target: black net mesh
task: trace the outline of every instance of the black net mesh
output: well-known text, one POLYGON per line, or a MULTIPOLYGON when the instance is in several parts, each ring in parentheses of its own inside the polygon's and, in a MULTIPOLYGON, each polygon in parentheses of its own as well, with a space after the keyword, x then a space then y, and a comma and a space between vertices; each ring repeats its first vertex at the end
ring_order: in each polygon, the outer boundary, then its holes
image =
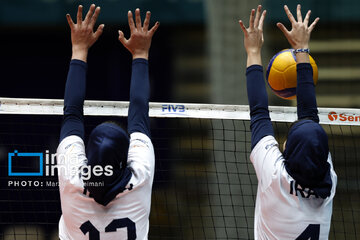
MULTIPOLYGON (((253 239, 254 211, 257 181, 254 169, 249 158, 251 150, 249 121, 237 120, 193 119, 175 119, 151 118, 152 137, 156 156, 156 169, 153 189, 149 239, 253 239)), ((56 152, 61 124, 61 116, 50 116, 0 115, 1 128, 0 133, 0 239, 58 239, 57 226, 61 213, 60 201, 57 184, 57 176, 46 176, 46 170, 51 164, 51 154, 56 152), (22 153, 43 153, 43 176, 9 176, 9 170, 13 173, 26 172, 39 172, 40 166, 38 157, 27 158, 28 163, 24 165, 22 153), (9 166, 9 153, 13 154, 11 170, 9 166)), ((322 125, 329 136, 329 143, 338 180, 337 191, 334 202, 330 239, 358 239, 360 235, 360 166, 358 158, 360 127, 354 126, 322 125)), ((284 142, 290 123, 273 123, 280 146, 284 142)), ((88 135, 93 127, 109 118, 101 117, 85 117, 86 131, 88 135)), ((125 118, 111 118, 116 120, 126 125, 125 118)))

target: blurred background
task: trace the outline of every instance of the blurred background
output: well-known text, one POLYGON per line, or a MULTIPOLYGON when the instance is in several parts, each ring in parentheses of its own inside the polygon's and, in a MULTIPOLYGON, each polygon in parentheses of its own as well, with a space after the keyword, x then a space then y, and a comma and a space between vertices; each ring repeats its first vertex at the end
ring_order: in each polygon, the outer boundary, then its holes
MULTIPOLYGON (((116 0, 86 1, 64 0, 1 0, 0 14, 1 63, 0 61, 1 79, 0 97, 63 98, 63 92, 71 51, 70 32, 64 15, 69 12, 75 19, 77 6, 82 3, 86 10, 92 2, 102 7, 98 23, 106 23, 104 32, 99 41, 90 49, 87 99, 116 100, 127 100, 131 59, 130 55, 117 40, 117 30, 121 29, 128 33, 127 18, 127 11, 140 7, 144 16, 145 10, 152 11, 152 22, 161 21, 161 26, 153 41, 150 59, 150 67, 152 83, 152 101, 193 102, 228 104, 247 104, 245 85, 245 71, 246 57, 243 47, 242 33, 237 20, 242 19, 248 24, 249 10, 261 3, 268 12, 265 28, 265 43, 263 49, 263 64, 265 68, 272 56, 279 51, 290 46, 275 25, 280 20, 290 27, 283 9, 283 4, 288 4, 293 12, 296 8, 297 1, 263 0, 138 0, 126 1, 116 0)), ((321 19, 312 35, 310 48, 319 68, 319 83, 317 89, 319 107, 358 107, 360 103, 358 92, 360 85, 359 29, 360 15, 357 11, 360 4, 357 0, 336 1, 332 0, 301 0, 304 15, 308 8, 312 10, 312 21, 317 15, 321 19)), ((270 93, 271 105, 292 105, 296 102, 281 100, 270 93)))
MULTIPOLYGON (((65 16, 67 12, 75 19, 77 7, 81 3, 86 11, 92 2, 102 8, 97 24, 105 23, 104 33, 91 49, 88 58, 88 74, 86 100, 128 100, 131 69, 131 56, 118 40, 117 30, 122 29, 128 38, 127 11, 140 8, 143 16, 146 10, 152 11, 152 24, 160 20, 160 27, 153 38, 150 56, 151 101, 158 102, 237 104, 247 105, 245 78, 246 54, 243 47, 243 36, 237 20, 243 19, 247 27, 250 10, 261 3, 268 12, 264 28, 263 64, 265 69, 272 56, 280 50, 291 47, 275 24, 279 21, 291 28, 283 9, 285 3, 294 13, 297 3, 302 3, 303 15, 309 9, 313 10, 311 20, 319 15, 320 21, 313 32, 310 44, 311 54, 319 67, 319 80, 316 88, 318 105, 324 107, 359 108, 360 104, 360 2, 356 0, 302 0, 296 1, 264 0, 112 0, 76 1, 72 0, 0 0, 0 97, 62 99, 71 53, 70 31, 65 16)), ((234 197, 246 195, 241 201, 246 206, 239 209, 231 208, 230 212, 243 212, 241 216, 228 221, 221 216, 206 228, 206 214, 216 206, 222 214, 226 211, 216 200, 222 190, 210 198, 210 210, 200 208, 208 200, 209 192, 192 183, 205 178, 211 182, 211 176, 197 176, 195 169, 202 168, 215 159, 225 166, 226 160, 204 150, 196 151, 197 146, 204 147, 210 139, 210 150, 215 148, 216 133, 224 130, 223 123, 188 121, 184 122, 166 121, 159 119, 152 121, 155 145, 159 159, 155 180, 151 220, 154 224, 150 232, 150 239, 191 239, 236 239, 241 235, 245 239, 252 238, 253 207, 256 178, 251 165, 247 166, 250 152, 249 142, 241 142, 249 138, 249 124, 241 125, 242 133, 240 143, 244 145, 241 160, 248 169, 244 176, 251 185, 246 191, 234 197), (184 213, 200 211, 201 219, 192 218, 184 213), (245 231, 225 232, 226 224, 245 231), (239 225, 241 217, 246 217, 245 226, 239 225), (167 223, 174 227, 162 228, 162 223, 167 223), (189 223, 196 228, 188 228, 189 223)), ((1 116, 0 135, 1 190, 0 226, 4 239, 56 239, 56 225, 60 215, 59 196, 55 188, 35 194, 35 188, 24 191, 14 191, 5 185, 7 153, 16 148, 23 152, 32 151, 56 150, 61 121, 60 117, 51 116, 43 117, 1 116), (32 238, 11 237, 14 232, 36 236, 32 238), (34 222, 45 227, 31 226, 34 222), (17 225, 8 227, 8 222, 17 225)), ((343 234, 347 225, 353 240, 360 235, 359 211, 360 207, 359 178, 359 167, 356 150, 360 132, 339 128, 333 131, 334 145, 340 159, 347 155, 349 162, 338 162, 339 176, 354 185, 341 185, 340 191, 350 191, 338 198, 338 205, 348 206, 346 215, 341 211, 335 211, 342 224, 337 230, 343 234), (356 172, 340 170, 344 166, 356 172), (351 226, 345 222, 350 218, 351 226)), ((269 91, 270 105, 295 106, 295 101, 282 100, 269 91)), ((103 119, 90 117, 87 121, 87 133, 103 119)), ((277 133, 283 142, 287 127, 285 123, 277 133)), ((235 139, 226 139, 222 132, 224 148, 235 139)), ((240 128, 233 125, 231 132, 240 128)), ((347 239, 340 234, 336 239, 347 239)), ((225 203, 233 198, 221 199, 225 203)))

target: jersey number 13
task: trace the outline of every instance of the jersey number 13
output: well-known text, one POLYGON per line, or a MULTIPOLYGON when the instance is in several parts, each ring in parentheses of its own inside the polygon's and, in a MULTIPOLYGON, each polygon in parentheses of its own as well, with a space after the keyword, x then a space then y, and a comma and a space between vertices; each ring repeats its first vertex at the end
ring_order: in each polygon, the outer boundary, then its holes
MULTIPOLYGON (((127 234, 128 240, 135 240, 136 238, 136 232, 135 223, 128 218, 123 218, 119 219, 115 219, 105 227, 105 232, 115 232, 119 228, 127 228, 127 234)), ((100 233, 93 224, 89 221, 87 221, 80 226, 80 229, 83 233, 85 236, 88 232, 89 234, 89 240, 100 240, 100 233)))
POLYGON ((309 224, 307 227, 295 240, 319 240, 320 228, 320 224, 309 224))

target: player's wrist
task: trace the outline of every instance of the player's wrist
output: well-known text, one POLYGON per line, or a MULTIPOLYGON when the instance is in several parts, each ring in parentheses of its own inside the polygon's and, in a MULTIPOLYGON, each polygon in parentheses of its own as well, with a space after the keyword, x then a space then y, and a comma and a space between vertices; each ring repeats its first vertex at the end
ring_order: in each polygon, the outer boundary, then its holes
POLYGON ((148 52, 136 52, 134 53, 133 54, 133 60, 136 59, 140 58, 148 60, 148 54, 149 56, 148 52))
POLYGON ((246 49, 247 54, 250 55, 256 55, 261 54, 261 47, 256 47, 258 48, 250 48, 246 49))
POLYGON ((296 55, 296 62, 299 63, 310 63, 310 60, 309 53, 305 52, 298 52, 296 55))
POLYGON ((261 65, 262 67, 261 53, 259 52, 250 52, 249 54, 248 52, 247 61, 247 67, 248 67, 252 65, 261 65))
POLYGON ((75 59, 85 61, 83 62, 87 62, 87 60, 88 50, 82 49, 75 49, 73 48, 72 54, 72 58, 70 59, 75 59))
POLYGON ((73 42, 72 46, 72 50, 74 53, 74 51, 79 52, 86 51, 86 53, 89 49, 91 47, 86 44, 74 44, 73 42))

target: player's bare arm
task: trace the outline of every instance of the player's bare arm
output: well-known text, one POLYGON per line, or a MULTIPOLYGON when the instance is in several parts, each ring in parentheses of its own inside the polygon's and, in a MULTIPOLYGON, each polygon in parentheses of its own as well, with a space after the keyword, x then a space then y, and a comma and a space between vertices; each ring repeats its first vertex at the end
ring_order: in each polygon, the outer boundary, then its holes
MULTIPOLYGON (((277 23, 277 27, 281 30, 293 49, 308 49, 309 47, 310 36, 312 31, 315 27, 319 19, 318 17, 309 25, 311 10, 308 11, 304 19, 302 17, 301 10, 301 6, 299 3, 297 6, 297 21, 286 4, 284 7, 285 12, 292 26, 290 31, 281 23, 277 23)), ((305 52, 297 53, 297 63, 308 63, 310 62, 309 58, 309 54, 305 52)))
POLYGON ((103 32, 104 24, 99 25, 96 31, 94 33, 94 28, 95 24, 100 12, 100 7, 96 7, 95 4, 92 4, 89 9, 84 19, 82 14, 83 6, 79 5, 77 14, 76 23, 75 24, 69 13, 66 15, 69 26, 71 30, 72 54, 72 59, 77 59, 86 62, 89 48, 96 42, 103 32))
POLYGON ((266 14, 266 10, 262 11, 262 7, 260 4, 257 8, 255 15, 255 9, 252 9, 251 12, 249 22, 249 26, 250 27, 246 28, 242 20, 238 20, 244 34, 244 46, 248 56, 247 61, 247 67, 255 64, 258 65, 262 65, 261 56, 261 49, 264 42, 263 31, 263 25, 265 18, 266 14))
POLYGON ((139 58, 148 59, 149 51, 151 45, 151 41, 154 34, 159 26, 159 22, 156 22, 154 26, 150 30, 149 27, 151 14, 150 11, 147 11, 145 19, 142 25, 140 13, 140 9, 135 9, 135 21, 134 23, 133 15, 131 11, 128 12, 128 22, 130 29, 130 38, 126 39, 123 32, 119 29, 119 41, 129 50, 133 57, 133 59, 139 58))

